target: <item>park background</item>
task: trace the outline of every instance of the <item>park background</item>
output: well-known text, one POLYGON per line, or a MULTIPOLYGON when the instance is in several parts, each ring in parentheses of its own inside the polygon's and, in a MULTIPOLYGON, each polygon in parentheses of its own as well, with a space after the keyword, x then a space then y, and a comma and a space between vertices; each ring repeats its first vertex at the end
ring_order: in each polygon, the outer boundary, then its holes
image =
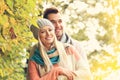
POLYGON ((38 17, 42 17, 42 16, 44 9, 50 6, 55 6, 60 10, 63 15, 64 21, 66 26, 65 31, 74 38, 80 41, 81 45, 84 49, 88 57, 89 62, 91 71, 93 76, 93 80, 120 80, 120 0, 0 0, 0 80, 26 80, 26 76, 25 72, 27 67, 26 62, 29 56, 29 51, 30 47, 34 45, 36 41, 33 37, 32 33, 31 33, 29 28, 30 24, 32 24, 36 25, 36 20, 38 17))

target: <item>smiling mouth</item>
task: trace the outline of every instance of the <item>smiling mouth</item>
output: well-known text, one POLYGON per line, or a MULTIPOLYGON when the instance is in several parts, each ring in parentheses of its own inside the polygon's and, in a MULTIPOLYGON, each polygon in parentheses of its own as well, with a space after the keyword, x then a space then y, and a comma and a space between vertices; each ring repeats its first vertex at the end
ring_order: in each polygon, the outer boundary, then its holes
POLYGON ((57 29, 57 30, 54 31, 57 32, 61 31, 61 29, 57 29))
POLYGON ((53 38, 51 37, 47 38, 45 39, 47 40, 51 40, 53 38))

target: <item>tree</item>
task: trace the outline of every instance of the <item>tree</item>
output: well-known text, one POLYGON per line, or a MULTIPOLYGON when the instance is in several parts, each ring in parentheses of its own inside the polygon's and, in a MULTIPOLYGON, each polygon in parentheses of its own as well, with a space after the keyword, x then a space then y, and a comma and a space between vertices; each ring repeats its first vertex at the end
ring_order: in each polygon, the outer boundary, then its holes
POLYGON ((43 10, 41 9, 35 9, 38 7, 38 3, 41 4, 42 4, 42 1, 30 0, 1 0, 0 5, 0 80, 25 80, 25 76, 24 67, 26 67, 26 58, 28 58, 29 54, 28 50, 35 41, 29 29, 29 25, 31 24, 35 24, 35 21, 38 16, 39 12, 43 10))
POLYGON ((26 59, 28 58, 29 54, 29 49, 36 41, 33 37, 33 36, 29 29, 29 25, 32 24, 36 25, 36 20, 38 17, 42 17, 42 13, 44 9, 50 6, 55 6, 59 8, 63 14, 64 22, 65 22, 67 27, 66 30, 72 37, 80 41, 82 46, 83 46, 88 56, 90 66, 93 76, 94 80, 113 80, 111 79, 119 80, 120 70, 120 53, 119 55, 120 49, 119 50, 120 42, 120 31, 120 27, 119 29, 120 23, 119 24, 120 18, 120 4, 119 0, 90 0, 81 0, 83 1, 75 0, 44 0, 46 1, 38 0, 1 0, 0 5, 0 80, 20 80, 18 79, 25 80, 26 75, 24 69, 26 65, 26 59))

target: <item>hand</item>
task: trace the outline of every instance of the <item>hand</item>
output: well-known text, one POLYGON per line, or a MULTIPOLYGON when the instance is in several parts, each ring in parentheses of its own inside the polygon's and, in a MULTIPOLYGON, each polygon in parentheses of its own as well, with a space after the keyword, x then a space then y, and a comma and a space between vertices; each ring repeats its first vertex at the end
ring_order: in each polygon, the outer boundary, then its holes
POLYGON ((59 73, 59 75, 63 75, 67 77, 68 80, 73 80, 74 78, 75 73, 67 69, 60 67, 56 67, 59 69, 57 69, 59 73))

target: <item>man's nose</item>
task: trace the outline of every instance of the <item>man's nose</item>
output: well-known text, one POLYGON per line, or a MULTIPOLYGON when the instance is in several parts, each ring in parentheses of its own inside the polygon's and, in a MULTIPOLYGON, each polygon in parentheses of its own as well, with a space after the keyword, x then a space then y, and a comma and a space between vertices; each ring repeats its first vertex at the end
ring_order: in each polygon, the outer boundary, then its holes
POLYGON ((58 21, 56 24, 56 27, 60 27, 60 23, 58 21))

